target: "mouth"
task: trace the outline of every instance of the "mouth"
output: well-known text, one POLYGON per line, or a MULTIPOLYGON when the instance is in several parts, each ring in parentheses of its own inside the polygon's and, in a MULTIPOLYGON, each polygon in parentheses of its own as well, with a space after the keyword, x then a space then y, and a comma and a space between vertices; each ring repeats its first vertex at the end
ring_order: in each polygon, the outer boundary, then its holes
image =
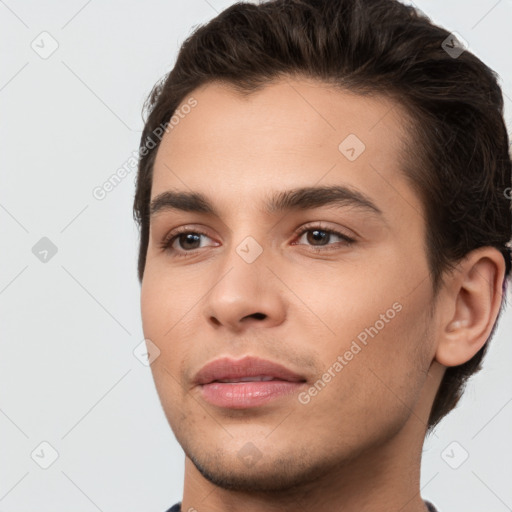
POLYGON ((267 360, 247 356, 243 359, 237 360, 226 358, 217 359, 204 366, 198 373, 194 381, 200 389, 202 398, 211 404, 222 408, 241 409, 260 406, 276 399, 286 397, 290 398, 294 393, 298 393, 306 381, 304 377, 281 365, 267 360))
POLYGON ((256 376, 252 377, 244 377, 232 379, 220 379, 212 381, 213 382, 229 383, 244 382, 259 382, 263 381, 282 380, 271 376, 256 376))

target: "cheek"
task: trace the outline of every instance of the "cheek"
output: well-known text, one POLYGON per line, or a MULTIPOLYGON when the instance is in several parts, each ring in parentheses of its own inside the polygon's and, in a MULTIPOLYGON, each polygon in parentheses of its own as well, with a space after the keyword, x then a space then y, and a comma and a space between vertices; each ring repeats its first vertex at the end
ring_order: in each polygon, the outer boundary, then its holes
POLYGON ((166 316, 166 312, 161 300, 163 289, 160 283, 154 279, 151 273, 146 268, 142 283, 140 300, 141 302, 141 314, 144 336, 152 340, 160 337, 163 331, 164 325, 164 319, 166 316))
MULTIPOLYGON (((409 332, 418 328, 418 322, 430 304, 432 298, 426 263, 410 255, 404 247, 389 243, 379 248, 371 258, 366 253, 359 259, 352 258, 331 264, 324 263, 309 264, 307 272, 299 272, 297 268, 291 268, 283 280, 293 283, 293 291, 309 308, 308 317, 322 330, 322 334, 327 335, 327 342, 340 349, 347 343, 359 336, 364 343, 364 339, 373 339, 372 332, 378 339, 392 337, 398 342, 409 332), (399 330, 401 334, 392 335, 393 331, 399 330)), ((295 319, 298 324, 302 323, 300 319, 295 319)), ((422 323, 419 332, 426 325, 422 323)))
POLYGON ((394 410, 398 416, 407 417, 420 397, 421 391, 426 379, 429 365, 428 357, 432 342, 429 329, 428 320, 423 301, 419 300, 413 301, 409 295, 408 299, 400 298, 401 309, 389 323, 385 324, 375 337, 368 341, 367 350, 361 369, 362 381, 367 382, 374 399, 383 412, 387 410, 394 410))
POLYGON ((199 301, 206 291, 195 284, 193 278, 185 278, 174 272, 156 272, 154 267, 145 272, 141 288, 141 313, 144 337, 150 339, 160 349, 160 355, 151 365, 156 383, 169 390, 174 390, 183 385, 181 381, 183 373, 182 368, 187 366, 191 352, 198 346, 198 335, 200 328, 198 321, 199 301))
MULTIPOLYGON (((334 377, 326 376, 331 381, 324 386, 319 381, 315 383, 320 390, 306 407, 312 406, 307 421, 312 423, 312 430, 332 437, 333 430, 339 433, 332 439, 333 449, 343 449, 347 441, 357 444, 362 440, 373 440, 389 438, 398 432, 409 418, 419 400, 426 377, 416 345, 424 342, 420 330, 411 326, 409 321, 399 315, 406 314, 405 309, 397 314, 393 320, 374 335, 369 334, 365 344, 355 337, 326 347, 331 352, 322 354, 326 373, 330 367, 334 377)), ((323 380, 327 374, 323 373, 318 379, 323 380)))
POLYGON ((141 288, 141 314, 144 337, 151 340, 160 350, 160 354, 152 363, 150 367, 157 392, 163 409, 173 430, 177 421, 179 425, 181 414, 179 404, 183 387, 180 381, 180 366, 186 358, 185 344, 180 343, 180 337, 176 334, 182 332, 184 321, 184 315, 187 309, 182 300, 176 297, 176 282, 171 283, 169 279, 163 279, 150 268, 146 268, 141 288))
POLYGON ((359 417, 361 422, 372 421, 372 414, 381 414, 381 422, 386 422, 385 414, 389 414, 389 421, 408 415, 419 395, 430 363, 428 359, 433 341, 428 335, 429 318, 427 312, 431 298, 430 281, 413 277, 415 271, 396 262, 392 265, 344 274, 332 272, 328 281, 323 276, 308 274, 307 283, 304 279, 297 293, 305 294, 309 289, 308 304, 313 312, 319 312, 320 321, 314 317, 312 325, 304 325, 304 321, 298 320, 312 336, 314 324, 322 330, 320 356, 324 370, 336 375, 321 393, 330 405, 350 413, 352 417, 359 417))
POLYGON ((153 335, 158 338, 170 338, 174 330, 179 330, 183 321, 188 315, 193 314, 193 307, 202 295, 192 275, 185 279, 177 272, 161 269, 156 264, 151 264, 146 267, 141 287, 141 311, 144 333, 153 335))
POLYGON ((301 313, 297 318, 290 318, 291 322, 310 329, 316 328, 326 344, 332 344, 333 348, 342 350, 345 345, 360 334, 364 337, 365 329, 370 328, 377 322, 380 331, 382 329, 380 315, 387 315, 390 319, 399 315, 393 307, 400 295, 400 289, 390 276, 395 272, 393 268, 385 269, 374 264, 350 263, 345 262, 329 265, 317 263, 309 266, 308 272, 299 272, 291 268, 283 277, 283 281, 293 283, 293 292, 299 300, 296 308, 290 308, 290 315, 301 313), (308 307, 305 315, 303 304, 308 307))

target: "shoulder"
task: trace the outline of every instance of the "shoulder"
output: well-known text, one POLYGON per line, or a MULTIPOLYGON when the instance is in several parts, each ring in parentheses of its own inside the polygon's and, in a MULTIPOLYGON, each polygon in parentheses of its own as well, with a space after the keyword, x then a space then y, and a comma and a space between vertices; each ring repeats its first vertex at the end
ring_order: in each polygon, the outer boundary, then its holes
POLYGON ((181 502, 178 503, 174 505, 169 509, 165 512, 181 512, 181 502))
MULTIPOLYGON (((438 512, 438 511, 434 506, 433 504, 428 501, 424 500, 425 504, 427 507, 429 512, 438 512)), ((171 512, 175 512, 174 510, 172 511, 168 511, 171 512)), ((179 509, 177 509, 177 512, 179 512, 179 509)))

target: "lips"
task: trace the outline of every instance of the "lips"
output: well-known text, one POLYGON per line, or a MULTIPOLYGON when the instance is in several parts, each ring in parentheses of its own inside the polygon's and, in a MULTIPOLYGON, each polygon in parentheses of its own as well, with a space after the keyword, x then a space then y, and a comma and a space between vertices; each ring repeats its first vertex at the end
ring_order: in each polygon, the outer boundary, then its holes
POLYGON ((265 381, 278 380, 282 380, 280 379, 276 379, 275 377, 267 376, 255 376, 253 377, 244 377, 240 378, 224 379, 218 379, 213 382, 217 382, 224 383, 245 382, 258 382, 265 381))
POLYGON ((195 385, 202 385, 214 382, 234 383, 237 382, 256 382, 278 380, 298 383, 307 381, 304 377, 277 363, 267 360, 250 356, 247 356, 239 360, 228 358, 221 358, 213 361, 205 365, 196 375, 194 381, 195 385))
MULTIPOLYGON (((222 409, 249 409, 266 405, 275 401, 289 399, 300 391, 305 385, 306 379, 302 376, 283 366, 274 362, 250 356, 238 360, 227 358, 218 359, 207 364, 198 372, 194 381, 202 399, 212 405, 222 409)), ((284 405, 282 401, 277 403, 284 405)))

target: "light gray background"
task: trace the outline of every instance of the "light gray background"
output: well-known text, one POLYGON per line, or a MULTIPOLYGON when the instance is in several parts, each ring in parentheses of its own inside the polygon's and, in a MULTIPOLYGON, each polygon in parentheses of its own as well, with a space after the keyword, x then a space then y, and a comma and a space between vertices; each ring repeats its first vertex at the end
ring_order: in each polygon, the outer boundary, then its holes
MULTIPOLYGON (((179 45, 192 29, 234 2, 226 0, 146 1, 87 1, 49 2, 0 0, 0 36, 2 51, 0 70, 1 140, 0 226, 1 230, 0 272, 0 512, 162 511, 182 498, 184 456, 169 427, 160 406, 150 372, 132 353, 143 339, 139 308, 139 286, 136 276, 138 234, 132 216, 135 169, 101 201, 93 198, 92 189, 101 185, 137 151, 142 126, 141 105, 154 82, 172 68, 179 45), (45 236, 59 251, 44 264, 31 250, 45 236), (58 459, 46 470, 37 463, 50 462, 51 450, 41 442, 47 441, 58 453, 58 459), (32 41, 40 52, 51 50, 52 38, 59 44, 57 50, 45 60, 31 47, 32 41)), ((432 500, 442 512, 504 512, 512 510, 512 377, 509 369, 512 358, 512 310, 507 309, 480 374, 471 380, 461 404, 425 443, 421 483, 423 497, 432 500), (450 467, 460 464, 466 451, 470 457, 457 469, 450 467)), ((506 99, 506 117, 510 132, 512 99, 512 4, 511 0, 447 1, 418 0, 417 5, 435 21, 462 35, 472 50, 500 75, 506 99)))

